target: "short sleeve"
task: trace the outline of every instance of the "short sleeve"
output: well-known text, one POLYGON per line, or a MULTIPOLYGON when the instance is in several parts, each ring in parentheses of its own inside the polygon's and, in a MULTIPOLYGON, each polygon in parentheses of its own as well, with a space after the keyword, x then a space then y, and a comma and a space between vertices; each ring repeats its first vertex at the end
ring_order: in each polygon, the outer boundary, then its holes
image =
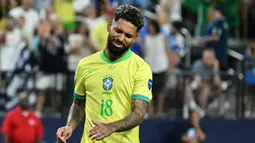
POLYGON ((140 67, 140 69, 136 72, 135 77, 135 83, 133 92, 132 96, 132 100, 142 100, 148 102, 149 104, 152 98, 152 73, 151 69, 148 64, 145 64, 140 67))
POLYGON ((84 73, 83 66, 84 66, 82 62, 83 61, 82 59, 79 63, 75 72, 74 85, 75 86, 74 89, 74 97, 81 100, 85 99, 85 89, 84 78, 83 79, 84 75, 83 71, 84 73))
POLYGON ((42 138, 44 134, 43 126, 41 121, 39 118, 38 121, 36 132, 36 137, 38 138, 42 138))
POLYGON ((10 134, 11 128, 11 120, 10 116, 7 115, 4 119, 3 123, 2 121, 1 133, 7 136, 11 135, 10 134))

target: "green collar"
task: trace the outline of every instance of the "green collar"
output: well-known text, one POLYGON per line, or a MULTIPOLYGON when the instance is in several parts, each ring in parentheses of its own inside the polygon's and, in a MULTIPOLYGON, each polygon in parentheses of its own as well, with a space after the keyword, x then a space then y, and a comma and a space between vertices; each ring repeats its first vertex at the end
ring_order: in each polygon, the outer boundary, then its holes
POLYGON ((111 61, 105 56, 104 51, 103 49, 100 53, 100 56, 102 60, 108 63, 113 64, 126 60, 131 57, 132 53, 132 52, 133 51, 129 50, 124 54, 126 55, 124 55, 118 59, 113 61, 111 61))

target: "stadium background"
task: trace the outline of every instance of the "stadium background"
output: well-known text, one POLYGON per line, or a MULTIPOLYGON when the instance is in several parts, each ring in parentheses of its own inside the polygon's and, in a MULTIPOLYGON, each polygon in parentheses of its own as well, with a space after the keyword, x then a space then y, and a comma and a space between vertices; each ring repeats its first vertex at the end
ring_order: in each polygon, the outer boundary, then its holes
MULTIPOLYGON (((176 142, 180 137, 180 126, 186 121, 182 117, 182 111, 185 83, 185 79, 192 76, 190 69, 193 62, 201 57, 203 47, 199 42, 197 37, 202 36, 208 23, 208 10, 210 6, 217 3, 224 8, 226 18, 229 26, 228 53, 228 70, 222 74, 222 77, 227 84, 227 100, 230 106, 224 117, 220 117, 213 111, 207 111, 208 116, 201 120, 201 124, 206 128, 207 140, 208 143, 230 143, 253 142, 255 141, 253 136, 255 129, 254 115, 245 116, 247 101, 247 86, 249 86, 246 82, 247 77, 251 79, 251 84, 255 84, 255 79, 252 74, 248 77, 247 73, 253 70, 253 67, 246 68, 245 58, 246 52, 252 43, 255 36, 253 28, 255 20, 254 9, 254 0, 108 0, 55 0, 55 4, 52 0, 34 0, 33 8, 35 9, 41 21, 33 28, 37 29, 43 22, 45 15, 44 9, 52 7, 55 12, 57 19, 59 19, 65 32, 66 37, 74 32, 75 26, 77 21, 81 22, 84 18, 84 9, 94 8, 97 14, 97 18, 103 15, 111 16, 115 7, 121 3, 133 4, 141 7, 147 19, 156 19, 163 25, 168 24, 172 21, 178 20, 183 22, 182 33, 185 38, 185 48, 187 51, 180 65, 176 68, 178 72, 172 75, 179 80, 174 82, 177 88, 171 88, 169 94, 166 99, 166 115, 162 117, 157 116, 146 119, 141 126, 141 143, 159 143, 176 142)), ((29 70, 17 67, 11 68, 2 67, 8 62, 17 62, 4 59, 4 47, 8 44, 18 49, 16 43, 6 43, 1 38, 0 71, 1 79, 0 96, 1 116, 3 117, 7 111, 16 106, 15 97, 18 93, 18 91, 12 96, 8 96, 6 93, 10 83, 15 82, 13 77, 19 69, 23 73, 30 75, 27 80, 31 80, 34 85, 25 87, 16 87, 29 91, 33 105, 37 97, 35 86, 36 77, 39 72, 38 67, 32 65, 35 63, 30 63, 33 68, 29 70), (13 106, 7 109, 6 105, 13 106)), ((55 133, 57 128, 65 124, 67 113, 72 100, 72 71, 68 71, 64 71, 66 80, 63 84, 65 87, 62 94, 63 104, 61 114, 54 112, 56 99, 53 92, 47 91, 44 113, 42 119, 45 131, 44 143, 55 143, 55 133)), ((23 4, 21 0, 2 0, 0 4, 1 8, 1 16, 0 25, 1 33, 5 33, 9 11, 23 4)), ((80 136, 83 128, 81 127, 75 131, 69 142, 79 142, 80 136)), ((22 34, 29 41, 33 41, 37 38, 27 36, 27 32, 22 34)), ((27 50, 32 55, 40 54, 38 50, 27 50)), ((22 56, 14 60, 21 61, 25 61, 26 57, 22 56)), ((65 46, 68 46, 68 38, 66 38, 65 46)), ((63 59, 67 59, 69 55, 66 53, 63 59)), ((136 46, 131 49, 136 52, 136 46)), ((167 84, 171 87, 172 81, 167 84)), ((3 118, 0 119, 1 124, 3 118)), ((99 43, 94 45, 100 45, 99 43)), ((251 111, 255 109, 251 108, 251 111)))

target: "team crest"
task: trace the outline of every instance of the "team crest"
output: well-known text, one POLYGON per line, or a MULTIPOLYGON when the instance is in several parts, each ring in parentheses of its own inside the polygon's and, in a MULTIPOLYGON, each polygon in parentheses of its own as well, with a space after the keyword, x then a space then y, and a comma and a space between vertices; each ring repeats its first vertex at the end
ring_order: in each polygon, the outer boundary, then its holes
POLYGON ((113 78, 110 76, 106 76, 103 80, 103 89, 107 91, 111 90, 113 85, 113 78))

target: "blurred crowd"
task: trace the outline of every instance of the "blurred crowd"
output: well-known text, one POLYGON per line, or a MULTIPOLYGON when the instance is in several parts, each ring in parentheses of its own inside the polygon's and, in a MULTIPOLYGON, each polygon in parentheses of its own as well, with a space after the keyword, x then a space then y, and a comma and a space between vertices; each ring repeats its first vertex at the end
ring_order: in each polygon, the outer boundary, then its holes
MULTIPOLYGON (((74 73, 79 60, 98 51, 103 50, 107 42, 107 21, 113 19, 115 8, 120 4, 132 4, 140 8, 146 16, 145 25, 141 30, 139 40, 131 46, 131 50, 145 60, 151 67, 153 74, 153 100, 148 111, 148 117, 155 116, 167 116, 166 108, 169 104, 166 99, 173 94, 172 90, 179 88, 177 73, 187 68, 192 74, 184 82, 182 106, 183 116, 187 118, 190 109, 198 109, 200 116, 205 116, 210 108, 217 108, 217 115, 223 116, 230 105, 227 99, 226 92, 227 88, 222 79, 220 71, 228 71, 228 64, 227 51, 229 38, 244 39, 254 39, 253 24, 255 20, 253 0, 227 0, 223 1, 211 0, 117 0, 0 0, 0 61, 1 83, 0 91, 1 97, 0 102, 2 111, 9 110, 16 106, 19 100, 19 93, 25 90, 29 98, 30 105, 34 107, 36 115, 40 117, 45 113, 45 105, 53 108, 54 115, 60 117, 63 113, 65 107, 69 107, 72 97, 74 73), (204 51, 200 51, 201 58, 191 60, 195 63, 189 67, 185 66, 184 58, 190 50, 186 43, 190 35, 197 38, 204 51)), ((246 58, 252 61, 255 55, 253 43, 248 50, 246 58)), ((251 116, 252 94, 247 99, 247 116, 251 116)))

